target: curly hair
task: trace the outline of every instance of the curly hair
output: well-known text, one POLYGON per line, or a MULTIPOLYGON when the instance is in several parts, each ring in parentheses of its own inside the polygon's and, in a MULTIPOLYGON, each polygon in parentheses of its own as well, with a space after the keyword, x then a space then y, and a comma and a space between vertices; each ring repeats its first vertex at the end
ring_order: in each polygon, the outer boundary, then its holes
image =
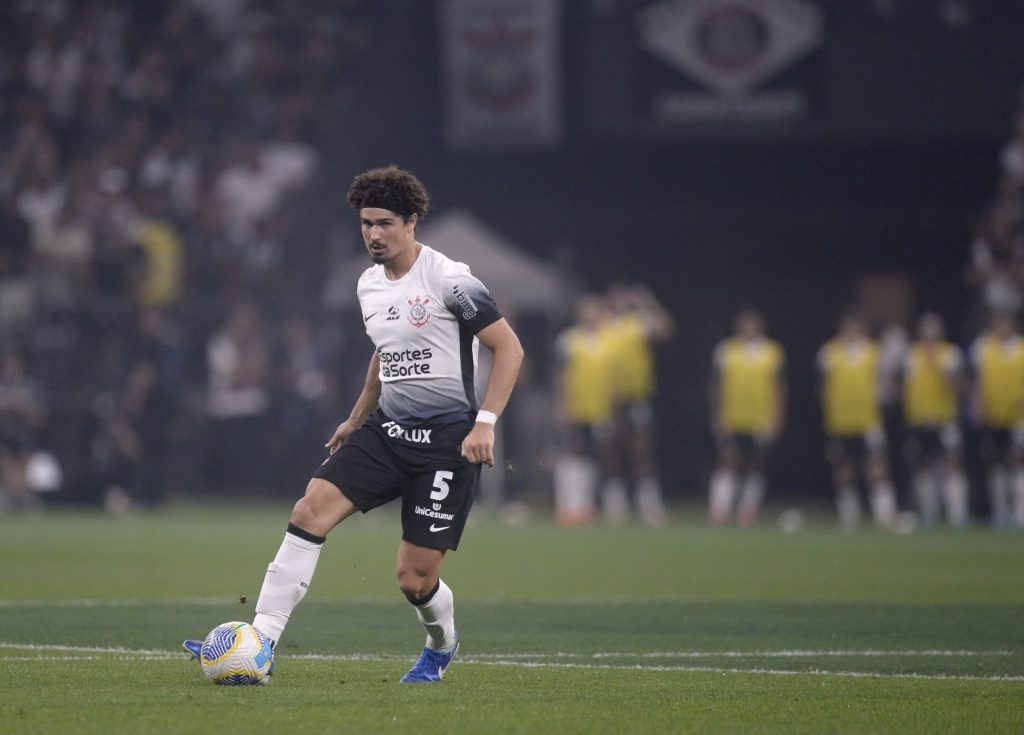
POLYGON ((413 213, 421 218, 425 216, 429 207, 429 196, 423 184, 413 173, 392 165, 387 167, 371 169, 356 176, 348 191, 347 197, 350 204, 357 212, 364 208, 381 208, 400 214, 406 223, 413 213))

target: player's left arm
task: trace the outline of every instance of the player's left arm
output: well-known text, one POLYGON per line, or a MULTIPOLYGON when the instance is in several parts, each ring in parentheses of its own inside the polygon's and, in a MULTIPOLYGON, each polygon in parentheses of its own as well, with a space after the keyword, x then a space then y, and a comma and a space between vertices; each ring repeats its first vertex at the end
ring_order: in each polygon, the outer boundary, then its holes
POLYGON ((773 385, 773 409, 771 435, 773 439, 781 433, 785 425, 788 406, 788 387, 785 375, 785 361, 782 357, 776 370, 773 385))
MULTIPOLYGON (((493 352, 493 360, 481 409, 500 416, 506 406, 516 381, 524 355, 523 349, 517 336, 505 319, 501 318, 484 328, 476 335, 484 345, 493 352)), ((462 443, 461 453, 470 463, 484 463, 493 467, 494 425, 477 421, 462 443)))

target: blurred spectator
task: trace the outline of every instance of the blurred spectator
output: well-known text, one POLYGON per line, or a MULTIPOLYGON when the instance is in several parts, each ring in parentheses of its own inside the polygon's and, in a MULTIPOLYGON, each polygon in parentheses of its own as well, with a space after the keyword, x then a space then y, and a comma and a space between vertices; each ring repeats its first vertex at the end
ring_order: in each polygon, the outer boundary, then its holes
POLYGON ((962 434, 959 423, 958 398, 963 387, 965 366, 962 350, 944 339, 944 325, 938 314, 926 313, 918 320, 917 337, 906 359, 902 374, 903 392, 903 412, 907 431, 904 452, 911 469, 914 494, 922 523, 926 528, 936 524, 943 506, 950 526, 961 527, 968 521, 968 488, 962 465, 962 434))
POLYGON ((161 503, 164 495, 163 448, 167 441, 168 423, 173 413, 170 398, 161 387, 156 364, 144 358, 130 367, 124 385, 97 397, 94 405, 96 432, 93 438, 92 451, 104 495, 105 507, 116 515, 123 515, 136 504, 153 508, 161 503))
POLYGON ((970 279, 972 284, 978 289, 981 307, 988 312, 1019 313, 1024 302, 1024 240, 1016 229, 1010 212, 1002 208, 994 208, 986 220, 977 227, 972 245, 970 279))
POLYGON ((264 452, 253 449, 264 445, 271 402, 271 352, 265 324, 259 310, 254 304, 243 302, 232 306, 223 325, 212 335, 207 346, 207 411, 210 418, 208 473, 213 482, 223 488, 254 490, 266 487, 266 463, 264 452))
POLYGON ((1019 189, 1024 186, 1024 110, 1016 116, 1014 127, 1014 137, 1004 145, 1000 153, 999 160, 1000 171, 1002 175, 1008 178, 1011 183, 1019 189))
POLYGON ((283 327, 278 385, 280 396, 276 403, 280 408, 279 425, 283 440, 275 445, 284 449, 274 461, 281 470, 280 485, 293 484, 296 477, 303 477, 325 458, 323 443, 330 435, 331 425, 336 419, 331 398, 333 386, 328 376, 324 351, 318 341, 315 327, 310 319, 304 316, 294 315, 287 319, 283 327))
POLYGON ((564 434, 563 452, 556 463, 554 475, 555 512, 557 521, 564 526, 576 526, 592 521, 595 513, 595 489, 600 481, 603 494, 610 487, 624 493, 619 458, 613 447, 613 368, 612 347, 605 330, 609 317, 607 305, 600 295, 586 295, 578 302, 576 323, 561 334, 557 342, 560 370, 557 389, 561 428, 564 434))
MULTIPOLYGON (((57 440, 60 455, 75 465, 75 479, 90 475, 96 458, 85 449, 89 416, 119 417, 96 403, 117 407, 123 403, 121 380, 141 360, 153 362, 158 375, 157 391, 176 398, 174 417, 186 428, 224 421, 244 400, 245 391, 210 389, 220 398, 193 400, 206 378, 202 357, 220 304, 248 297, 260 306, 313 308, 324 279, 319 269, 295 266, 305 280, 299 285, 279 267, 295 246, 307 249, 300 261, 317 259, 337 203, 329 196, 305 196, 324 151, 352 150, 349 127, 338 124, 356 99, 346 93, 371 36, 366 31, 371 4, 361 0, 266 3, 247 0, 164 0, 154 3, 52 1, 7 3, 0 8, 0 261, 0 347, 26 344, 42 394, 58 396, 63 419, 43 429, 57 440), (71 374, 74 365, 86 366, 95 383, 71 374)), ((267 337, 278 325, 266 324, 262 340, 258 403, 269 404, 275 355, 267 337)), ((113 429, 104 440, 124 462, 131 456, 125 430, 113 429)), ((183 452, 189 442, 171 442, 152 451, 183 452)))
POLYGON ((986 469, 992 522, 995 527, 1005 527, 1011 523, 1024 528, 1024 341, 1017 331, 1016 318, 1009 314, 996 313, 991 319, 989 328, 972 344, 971 357, 975 373, 974 414, 980 431, 979 452, 986 469))
POLYGON ((38 441, 45 422, 46 410, 42 396, 28 376, 24 356, 15 350, 0 355, 0 508, 12 505, 17 508, 34 508, 40 503, 33 491, 29 470, 29 466, 33 455, 39 448, 38 441))
MULTIPOLYGON (((653 402, 656 389, 654 345, 667 342, 674 328, 673 319, 647 287, 618 285, 610 289, 607 298, 611 316, 605 328, 611 351, 614 407, 614 436, 612 449, 622 454, 623 479, 629 477, 637 513, 642 521, 653 528, 663 526, 669 519, 663 500, 655 453, 655 420, 653 402)), ((628 518, 629 508, 625 485, 609 484, 605 489, 605 514, 612 522, 621 523, 628 518)))
POLYGON ((842 317, 837 335, 820 348, 817 361, 821 379, 820 393, 828 440, 826 452, 832 468, 840 524, 844 530, 853 530, 859 525, 861 509, 857 484, 858 471, 862 470, 869 493, 869 504, 876 525, 882 528, 892 528, 896 517, 896 503, 895 490, 890 480, 879 394, 879 347, 867 336, 864 320, 857 312, 849 311, 842 317))
POLYGON ((734 336, 719 343, 714 353, 710 391, 711 426, 718 448, 718 461, 710 482, 709 499, 709 522, 716 526, 729 522, 735 510, 737 523, 749 527, 756 519, 766 490, 765 469, 767 457, 784 425, 787 395, 784 377, 784 352, 778 343, 766 337, 761 313, 747 308, 736 316, 734 336))

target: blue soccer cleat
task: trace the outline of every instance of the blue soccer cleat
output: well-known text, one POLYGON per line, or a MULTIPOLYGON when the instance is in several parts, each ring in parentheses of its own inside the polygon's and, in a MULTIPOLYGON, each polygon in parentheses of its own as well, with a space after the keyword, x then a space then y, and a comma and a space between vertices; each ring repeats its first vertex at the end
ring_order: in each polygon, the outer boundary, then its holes
POLYGON ((419 658, 410 670, 400 679, 400 683, 439 683, 459 649, 459 639, 457 631, 455 647, 449 652, 442 652, 428 647, 424 648, 419 658))
POLYGON ((183 641, 182 645, 183 649, 188 653, 191 659, 200 660, 201 656, 202 641, 188 639, 190 640, 183 641))

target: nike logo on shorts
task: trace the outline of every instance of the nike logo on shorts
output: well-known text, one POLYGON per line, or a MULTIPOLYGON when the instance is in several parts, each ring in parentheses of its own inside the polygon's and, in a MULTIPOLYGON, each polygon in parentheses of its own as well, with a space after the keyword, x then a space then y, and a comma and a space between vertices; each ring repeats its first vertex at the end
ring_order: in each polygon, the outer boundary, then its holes
POLYGON ((366 322, 378 313, 379 312, 374 312, 369 315, 364 317, 364 322, 366 322))
POLYGON ((429 528, 430 532, 435 533, 445 530, 450 528, 450 526, 436 527, 433 523, 429 528))

